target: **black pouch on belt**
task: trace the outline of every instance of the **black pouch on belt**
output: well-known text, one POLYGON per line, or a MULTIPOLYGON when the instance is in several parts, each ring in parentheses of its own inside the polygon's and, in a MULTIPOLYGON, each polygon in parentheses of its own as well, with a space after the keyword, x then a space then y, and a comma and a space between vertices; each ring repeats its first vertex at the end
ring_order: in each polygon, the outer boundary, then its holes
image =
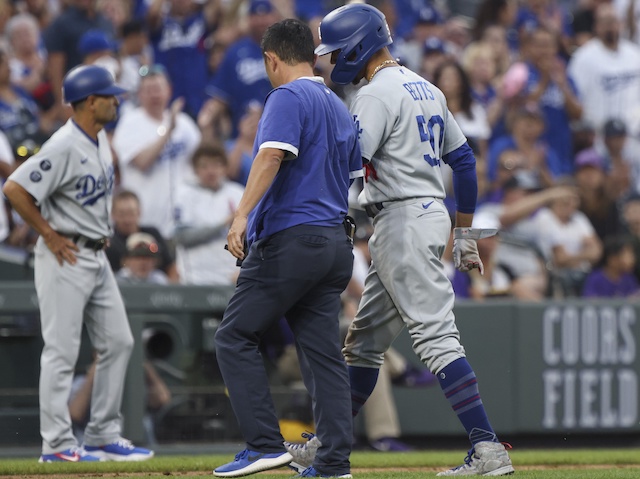
POLYGON ((344 219, 343 221, 343 225, 345 229, 345 232, 347 236, 350 240, 353 245, 356 229, 357 229, 355 221, 353 218, 347 215, 344 219))

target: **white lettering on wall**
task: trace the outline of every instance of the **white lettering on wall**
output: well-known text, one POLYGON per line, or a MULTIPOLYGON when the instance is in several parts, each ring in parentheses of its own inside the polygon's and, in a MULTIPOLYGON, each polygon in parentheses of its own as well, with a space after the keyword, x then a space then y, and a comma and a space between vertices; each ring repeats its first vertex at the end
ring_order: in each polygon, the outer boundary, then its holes
POLYGON ((620 386, 620 407, 619 422, 621 427, 630 427, 637 424, 638 416, 638 382, 637 373, 632 370, 626 369, 624 370, 620 370, 617 375, 620 386))
POLYGON ((542 322, 543 345, 542 350, 543 359, 548 368, 543 372, 544 406, 542 425, 546 430, 561 427, 566 429, 581 428, 587 429, 600 428, 627 428, 636 426, 638 421, 638 373, 630 366, 636 362, 636 314, 634 308, 627 306, 616 308, 609 306, 596 307, 592 306, 570 306, 562 308, 554 306, 545 310, 542 322))

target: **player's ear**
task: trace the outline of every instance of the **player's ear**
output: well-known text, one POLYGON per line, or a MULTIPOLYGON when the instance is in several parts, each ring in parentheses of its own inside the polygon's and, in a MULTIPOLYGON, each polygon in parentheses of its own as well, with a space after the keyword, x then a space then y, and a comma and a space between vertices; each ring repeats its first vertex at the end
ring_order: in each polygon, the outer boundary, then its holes
POLYGON ((272 70, 270 71, 275 71, 277 64, 276 58, 275 54, 274 54, 270 52, 264 52, 264 58, 265 66, 266 68, 272 70))
POLYGON ((93 108, 95 102, 97 98, 95 95, 91 95, 85 99, 85 106, 90 109, 93 108))

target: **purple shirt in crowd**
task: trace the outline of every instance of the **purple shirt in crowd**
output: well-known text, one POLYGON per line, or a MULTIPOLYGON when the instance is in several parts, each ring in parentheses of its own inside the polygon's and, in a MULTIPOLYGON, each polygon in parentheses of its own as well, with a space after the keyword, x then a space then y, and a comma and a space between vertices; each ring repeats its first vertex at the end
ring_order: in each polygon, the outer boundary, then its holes
POLYGON ((627 273, 622 276, 619 281, 613 282, 606 276, 601 268, 591 272, 586 279, 583 289, 582 297, 600 297, 604 298, 621 297, 626 297, 637 293, 640 287, 635 277, 631 274, 627 273))

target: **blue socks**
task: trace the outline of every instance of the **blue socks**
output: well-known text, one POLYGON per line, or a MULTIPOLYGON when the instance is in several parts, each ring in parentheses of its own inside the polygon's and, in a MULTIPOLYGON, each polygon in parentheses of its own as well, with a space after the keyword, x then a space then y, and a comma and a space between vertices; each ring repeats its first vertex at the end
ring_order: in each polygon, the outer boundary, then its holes
POLYGON ((475 373, 465 358, 460 358, 449 364, 437 374, 440 385, 449 403, 468 433, 472 445, 482 441, 498 442, 497 437, 490 424, 480 397, 475 373))
POLYGON ((364 367, 348 366, 351 389, 352 415, 354 418, 365 403, 375 387, 377 381, 379 370, 378 368, 370 368, 364 367))
MULTIPOLYGON (((452 408, 467 431, 472 445, 484 441, 498 442, 497 437, 490 424, 479 394, 476 376, 466 358, 461 358, 448 365, 437 374, 440 385, 452 408)), ((351 387, 352 409, 352 416, 356 416, 371 394, 376 385, 379 369, 353 366, 348 366, 351 387)))

